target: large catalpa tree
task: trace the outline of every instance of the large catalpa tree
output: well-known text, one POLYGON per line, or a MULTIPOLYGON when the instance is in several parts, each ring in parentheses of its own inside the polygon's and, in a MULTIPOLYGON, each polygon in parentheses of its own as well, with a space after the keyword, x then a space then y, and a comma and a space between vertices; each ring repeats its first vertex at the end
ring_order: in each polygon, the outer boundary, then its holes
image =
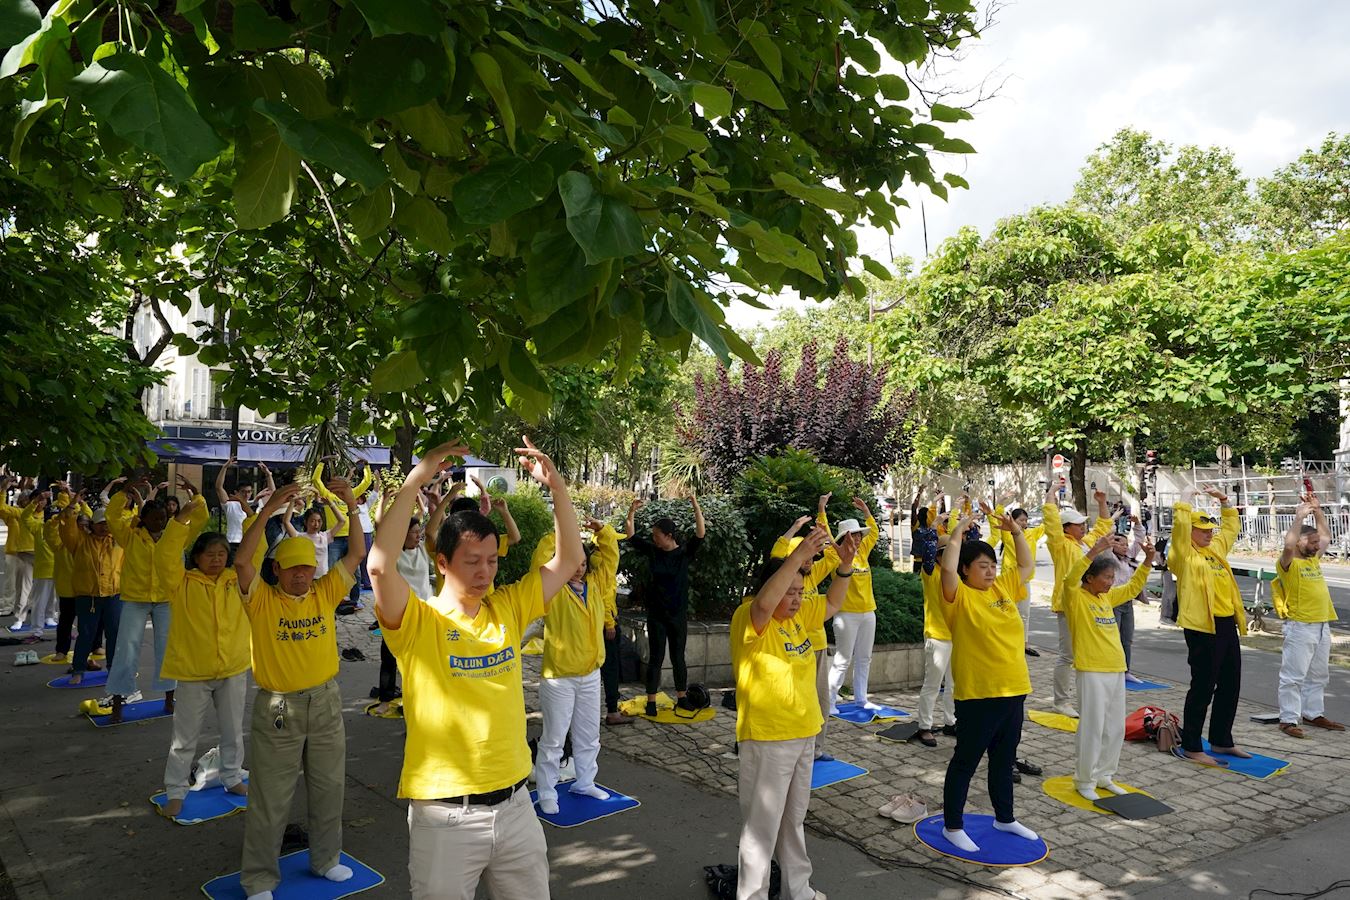
POLYGON ((725 323, 724 308, 741 296, 789 290, 818 299, 861 288, 849 266, 883 267, 858 254, 853 225, 894 226, 894 193, 910 180, 942 194, 963 180, 934 171, 932 154, 971 152, 939 124, 970 117, 963 109, 911 101, 908 69, 977 35, 970 0, 591 2, 420 0, 120 0, 0 1, 0 107, 13 129, 0 169, 44 191, 85 230, 184 253, 216 318, 204 334, 174 338, 185 353, 206 339, 208 362, 231 364, 225 398, 267 410, 290 408, 293 422, 326 416, 341 396, 379 431, 459 427, 503 401, 530 418, 548 408, 550 366, 609 358, 627 368, 648 332, 666 351, 684 351, 695 336, 724 359, 754 354, 725 323))

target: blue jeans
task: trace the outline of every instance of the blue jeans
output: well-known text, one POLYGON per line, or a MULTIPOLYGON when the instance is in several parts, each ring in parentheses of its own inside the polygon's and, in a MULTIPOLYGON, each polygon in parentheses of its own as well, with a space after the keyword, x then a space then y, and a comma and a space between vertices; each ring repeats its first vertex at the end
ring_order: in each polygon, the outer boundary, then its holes
POLYGON ((170 606, 167 602, 153 603, 123 601, 116 639, 109 637, 109 643, 116 645, 115 657, 111 659, 107 685, 109 694, 127 696, 138 690, 137 679, 141 647, 147 620, 152 623, 154 634, 154 669, 150 690, 157 692, 173 691, 177 685, 174 680, 160 677, 170 629, 170 606))
POLYGON ((108 597, 83 596, 75 598, 78 632, 74 650, 73 669, 74 673, 84 673, 87 669, 88 659, 101 626, 104 633, 107 652, 107 663, 110 667, 115 659, 122 603, 119 595, 113 595, 108 597))
MULTIPOLYGON (((328 546, 329 571, 333 569, 346 554, 349 546, 349 536, 334 537, 328 546)), ((357 571, 355 581, 349 593, 349 598, 353 603, 359 600, 361 588, 360 570, 357 571)))

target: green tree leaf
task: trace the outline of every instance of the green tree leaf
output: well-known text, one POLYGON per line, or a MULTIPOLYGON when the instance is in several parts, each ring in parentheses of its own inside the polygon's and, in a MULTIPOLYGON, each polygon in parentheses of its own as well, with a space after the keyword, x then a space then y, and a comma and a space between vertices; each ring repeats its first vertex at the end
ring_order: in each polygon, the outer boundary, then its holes
POLYGON ((909 85, 902 76, 884 73, 876 75, 876 81, 882 96, 889 100, 902 101, 908 99, 910 92, 909 85))
POLYGON ((698 301, 692 288, 685 280, 672 272, 667 281, 666 302, 671 315, 678 324, 698 337, 711 349, 724 364, 731 362, 729 348, 716 323, 709 315, 698 301))
POLYGON ((727 62, 726 72, 738 91, 748 99, 762 104, 772 109, 786 110, 787 106, 778 88, 767 74, 759 70, 738 62, 727 62))
POLYGON ((375 367, 371 379, 371 388, 374 393, 379 394, 409 391, 427 378, 418 361, 417 354, 410 350, 399 350, 390 355, 375 367))
POLYGON ((542 202, 553 190, 553 174, 548 164, 513 156, 494 161, 477 172, 465 176, 456 183, 453 190, 453 198, 457 214, 465 223, 485 225, 503 221, 542 202))
POLYGON ((857 201, 849 196, 821 185, 805 185, 797 177, 786 172, 776 172, 771 175, 772 184, 790 195, 824 208, 852 214, 857 208, 857 201))
POLYGON ((514 107, 504 81, 500 65, 492 56, 484 52, 471 53, 471 62, 480 81, 486 89, 497 107, 501 126, 505 131, 508 144, 515 151, 516 119, 514 107))
POLYGON ((938 103, 933 103, 929 110, 931 118, 935 121, 950 123, 973 118, 972 114, 967 110, 938 103))
POLYGON ((418 36, 401 34, 374 38, 358 47, 350 62, 349 93, 356 112, 363 117, 376 118, 425 104, 439 96, 449 86, 451 73, 446 51, 439 42, 418 36))
POLYGON ((512 340, 499 359, 499 365, 505 381, 521 402, 519 410, 524 417, 536 419, 547 411, 551 398, 550 386, 522 344, 512 340))
POLYGON ((233 7, 232 36, 235 48, 239 50, 266 50, 286 46, 294 40, 291 26, 283 20, 269 15, 256 0, 235 0, 233 7))
POLYGON ((362 185, 366 190, 372 190, 388 178, 388 172, 369 143, 347 127, 333 120, 313 122, 307 120, 291 107, 282 103, 259 99, 253 104, 254 109, 275 123, 283 140, 306 159, 323 165, 362 185))
POLYGON ((618 199, 601 194, 587 174, 579 172, 567 172, 558 179, 558 189, 567 213, 567 228, 584 251, 588 264, 593 265, 605 260, 640 253, 644 248, 643 226, 632 208, 618 199))
POLYGON ((38 32, 42 25, 42 15, 32 0, 0 0, 0 46, 10 47, 20 43, 24 39, 38 32))
POLYGON ((446 28, 445 15, 432 0, 352 0, 369 26, 373 36, 407 33, 437 38, 446 28))
POLYGON ((528 304, 534 321, 541 321, 587 292, 595 289, 608 274, 608 267, 588 265, 585 254, 569 231, 566 223, 559 220, 535 235, 526 259, 526 289, 528 304))
POLYGON ((294 196, 296 179, 299 172, 299 156, 283 142, 276 128, 268 127, 261 136, 254 140, 238 165, 233 190, 236 223, 240 229, 252 229, 265 227, 283 218, 288 214, 294 196))
POLYGON ((144 57, 129 53, 118 53, 90 65, 70 82, 72 91, 91 112, 117 136, 158 157, 177 181, 187 181, 202 164, 217 156, 227 145, 197 112, 180 84, 161 68, 144 57))
POLYGON ((394 210, 394 201, 393 188, 386 184, 377 188, 350 207, 348 217, 356 237, 360 241, 365 241, 383 232, 392 221, 394 210))
POLYGON ((431 251, 444 254, 450 253, 454 245, 445 215, 433 200, 424 196, 417 196, 406 202, 400 201, 396 215, 396 221, 401 231, 431 251))
POLYGON ((716 85, 698 83, 692 86, 692 99, 701 106, 706 117, 712 119, 729 115, 732 108, 732 101, 731 94, 726 89, 716 85))

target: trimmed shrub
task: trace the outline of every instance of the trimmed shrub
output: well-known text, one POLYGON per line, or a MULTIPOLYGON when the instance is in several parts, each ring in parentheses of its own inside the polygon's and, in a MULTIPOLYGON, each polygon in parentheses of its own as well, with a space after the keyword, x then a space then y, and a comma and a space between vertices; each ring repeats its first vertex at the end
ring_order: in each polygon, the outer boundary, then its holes
MULTIPOLYGON (((922 585, 920 579, 911 572, 900 572, 887 568, 873 570, 873 592, 877 607, 876 611, 877 625, 874 643, 878 645, 900 643, 921 643, 923 639, 923 608, 922 585)), ((830 642, 834 641, 833 620, 826 623, 830 642)), ((828 580, 819 587, 822 592, 828 590, 828 580)))
MULTIPOLYGON (((542 537, 554 530, 553 513, 541 490, 532 483, 523 483, 518 485, 515 492, 504 497, 521 533, 521 539, 499 563, 497 584, 502 585, 510 584, 522 578, 527 574, 533 553, 542 537)), ((504 540, 505 526, 501 517, 495 510, 490 516, 504 540)))

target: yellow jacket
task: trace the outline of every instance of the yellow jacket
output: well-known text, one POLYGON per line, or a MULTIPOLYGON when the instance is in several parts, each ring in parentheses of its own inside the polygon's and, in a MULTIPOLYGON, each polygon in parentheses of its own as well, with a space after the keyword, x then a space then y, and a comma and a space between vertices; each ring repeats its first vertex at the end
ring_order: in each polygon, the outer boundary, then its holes
POLYGON ((167 601, 163 587, 158 583, 154 563, 155 539, 144 529, 140 527, 138 517, 128 510, 128 496, 125 490, 112 497, 106 508, 107 523, 114 538, 125 554, 122 569, 122 598, 124 602, 158 603, 167 601))
MULTIPOLYGON (((327 502, 323 509, 325 520, 324 530, 331 530, 339 522, 333 508, 342 503, 347 519, 333 534, 334 537, 348 537, 350 521, 353 516, 360 515, 355 510, 347 511, 343 500, 328 490, 323 481, 324 464, 320 462, 314 470, 312 481, 317 494, 327 502)), ((361 481, 353 487, 353 494, 359 500, 373 482, 373 475, 369 465, 367 464, 361 481)))
MULTIPOLYGON (((870 553, 879 540, 879 528, 873 516, 869 513, 866 518, 867 531, 863 536, 852 564, 853 574, 850 580, 845 600, 839 611, 846 613, 864 613, 874 611, 876 607, 873 589, 873 581, 868 561, 870 553)), ((839 566, 839 555, 832 545, 825 549, 825 558, 833 566, 839 566)), ((826 514, 822 511, 818 514, 817 522, 828 530, 830 526, 826 514)))
MULTIPOLYGON (((195 569, 187 570, 184 563, 184 552, 193 526, 174 520, 170 521, 153 551, 158 584, 165 590, 172 612, 172 626, 161 672, 163 678, 196 681, 227 679, 251 668, 251 645, 250 628, 239 593, 237 575, 231 566, 213 580, 195 569)), ((205 501, 199 495, 192 502, 206 515, 205 501)))
MULTIPOLYGON (((545 614, 545 630, 542 675, 547 678, 575 677, 589 674, 599 668, 605 659, 604 628, 615 625, 617 614, 616 600, 618 552, 617 536, 612 526, 606 525, 595 536, 595 549, 590 558, 585 583, 584 599, 569 583, 550 601, 545 614)), ((536 571, 553 557, 557 535, 550 533, 541 539, 532 557, 531 570, 536 571)))
POLYGON ((104 597, 120 593, 123 550, 111 535, 101 538, 97 538, 80 528, 74 516, 64 513, 60 519, 60 530, 61 540, 71 553, 73 567, 72 586, 75 596, 91 596, 104 597))
POLYGON ((1111 519, 1098 517, 1092 528, 1081 541, 1072 541, 1064 533, 1058 505, 1052 503, 1043 505, 1043 531, 1054 567, 1054 578, 1051 602, 1053 613, 1063 613, 1063 582, 1071 567, 1103 536, 1114 526, 1111 519))
POLYGON ((20 553, 34 552, 34 536, 24 522, 24 515, 35 508, 31 503, 22 508, 0 502, 0 517, 6 524, 8 529, 5 549, 6 553, 12 555, 20 553))
MULTIPOLYGON (((1012 566, 1005 565, 1000 567, 997 578, 998 582, 1004 587, 1008 596, 1019 602, 1030 598, 1027 582, 1022 581, 1016 559, 1015 541, 1012 532, 995 529, 998 539, 996 546, 1002 559, 1015 561, 1012 566)), ((1034 559, 1037 551, 1037 545, 1046 532, 1043 524, 1025 529, 1023 533, 1034 559)), ((996 515, 1005 515, 1005 508, 1001 505, 995 508, 996 515)))
POLYGON ((1222 508, 1220 526, 1208 547, 1199 549, 1191 541, 1192 518, 1193 510, 1189 503, 1179 502, 1174 505, 1173 525, 1167 553, 1169 570, 1175 575, 1179 611, 1178 624, 1184 628, 1214 634, 1214 599, 1217 591, 1227 591, 1235 609, 1235 618, 1239 634, 1247 634, 1244 607, 1231 569, 1226 558, 1240 531, 1240 520, 1236 510, 1229 507, 1222 508))
POLYGON ((54 553, 52 545, 46 539, 45 521, 42 513, 31 505, 23 511, 22 519, 24 527, 32 538, 34 546, 33 579, 54 579, 54 553))

